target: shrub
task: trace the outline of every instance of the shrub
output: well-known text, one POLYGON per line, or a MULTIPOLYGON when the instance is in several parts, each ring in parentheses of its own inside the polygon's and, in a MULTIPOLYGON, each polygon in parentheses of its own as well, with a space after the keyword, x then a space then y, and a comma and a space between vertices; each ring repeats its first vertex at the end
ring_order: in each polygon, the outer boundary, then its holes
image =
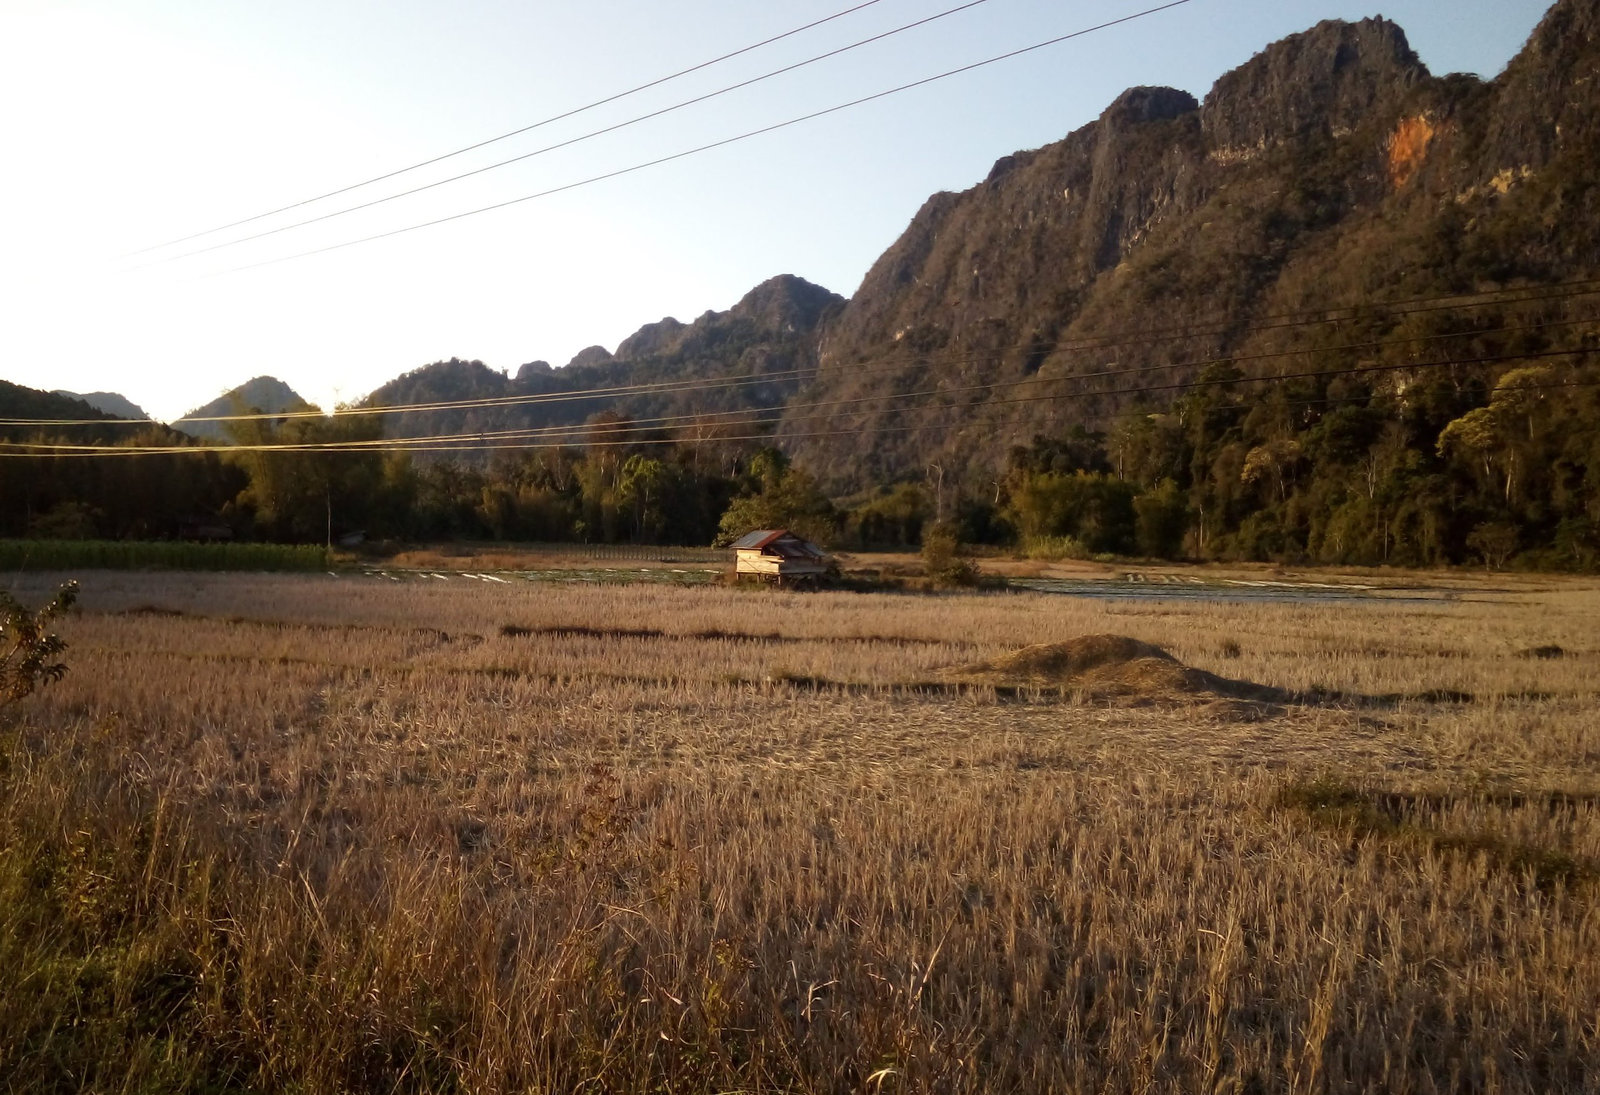
POLYGON ((1027 558, 1039 560, 1049 560, 1068 559, 1081 560, 1089 558, 1089 552, 1082 542, 1071 536, 1037 536, 1027 538, 1024 542, 1023 549, 1027 558))
POLYGON ((1188 501, 1172 479, 1164 479, 1158 486, 1139 495, 1133 499, 1138 547, 1141 554, 1163 558, 1174 558, 1181 554, 1184 540, 1189 524, 1188 501))
POLYGON ((961 557, 961 545, 955 527, 948 523, 936 523, 928 525, 922 535, 922 556, 927 574, 935 585, 950 587, 969 587, 976 584, 978 577, 977 569, 971 561, 961 557))
POLYGON ((52 599, 37 611, 30 610, 21 604, 8 592, 0 591, 0 707, 20 701, 40 686, 60 679, 66 672, 66 664, 54 660, 66 647, 65 642, 47 629, 51 621, 71 608, 77 597, 77 583, 69 582, 60 587, 52 599))
POLYGON ((1519 537, 1516 527, 1506 522, 1486 522, 1475 527, 1467 537, 1467 545, 1481 556, 1488 569, 1497 570, 1503 568, 1507 560, 1517 549, 1519 537))

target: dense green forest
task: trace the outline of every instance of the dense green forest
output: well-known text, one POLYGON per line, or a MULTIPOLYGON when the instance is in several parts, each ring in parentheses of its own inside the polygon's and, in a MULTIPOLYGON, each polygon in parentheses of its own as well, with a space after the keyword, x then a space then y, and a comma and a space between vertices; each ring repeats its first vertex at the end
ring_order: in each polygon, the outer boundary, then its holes
MULTIPOLYGON (((1105 556, 1417 566, 1468 564, 1590 571, 1600 564, 1600 374, 1582 352, 1541 350, 1497 368, 1323 371, 1303 378, 1253 379, 1228 362, 1214 365, 1174 400, 1119 412, 1100 429, 1076 428, 1014 448, 1003 474, 981 496, 927 476, 832 501, 778 450, 748 441, 689 440, 639 429, 619 414, 604 413, 570 446, 501 450, 489 462, 422 458, 383 444, 380 418, 363 413, 233 424, 229 444, 151 456, 8 455, 0 481, 0 532, 9 537, 151 539, 209 536, 314 544, 358 531, 370 539, 705 544, 757 527, 787 526, 839 549, 915 547, 930 526, 943 523, 962 540, 1048 556, 1105 556), (371 447, 333 452, 259 447, 365 443, 371 447)), ((174 432, 144 425, 119 445, 171 444, 174 432)))
POLYGON ((1003 491, 1003 516, 1024 545, 1060 539, 1072 550, 1167 557, 1428 566, 1473 562, 1552 569, 1593 569, 1600 558, 1600 408, 1593 370, 1535 363, 1507 370, 1494 379, 1430 375, 1401 392, 1372 390, 1360 380, 1248 383, 1228 365, 1211 369, 1193 391, 1159 411, 1125 414, 1109 432, 1035 441, 1013 452, 1003 491))

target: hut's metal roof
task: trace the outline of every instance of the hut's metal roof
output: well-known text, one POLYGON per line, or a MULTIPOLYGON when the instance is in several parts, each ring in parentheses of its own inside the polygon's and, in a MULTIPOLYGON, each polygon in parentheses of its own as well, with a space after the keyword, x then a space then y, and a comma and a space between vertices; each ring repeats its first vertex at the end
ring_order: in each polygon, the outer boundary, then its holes
POLYGON ((734 550, 758 550, 763 549, 774 541, 786 535, 790 535, 787 530, 756 530, 749 533, 731 545, 734 550))
POLYGON ((786 529, 752 531, 731 545, 734 550, 756 550, 766 552, 769 548, 773 549, 772 553, 781 555, 786 558, 798 558, 805 557, 826 558, 826 553, 818 546, 802 539, 786 529))

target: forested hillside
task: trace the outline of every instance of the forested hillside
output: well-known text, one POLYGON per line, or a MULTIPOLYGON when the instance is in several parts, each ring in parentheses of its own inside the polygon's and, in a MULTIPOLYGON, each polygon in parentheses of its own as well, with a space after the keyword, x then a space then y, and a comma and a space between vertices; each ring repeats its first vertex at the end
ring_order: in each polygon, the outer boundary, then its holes
POLYGON ((17 447, 23 445, 189 446, 195 441, 174 429, 148 422, 131 423, 100 411, 83 401, 0 381, 0 536, 31 536, 45 538, 167 538, 181 535, 186 524, 223 512, 246 485, 246 477, 217 453, 178 453, 107 459, 83 458, 70 448, 53 451, 17 447), (13 424, 28 419, 105 423, 41 428, 13 424))
POLYGON ((786 275, 763 282, 726 312, 707 312, 688 325, 669 317, 640 329, 611 353, 599 346, 587 348, 561 369, 539 360, 522 366, 513 377, 491 369, 480 362, 451 359, 414 370, 377 389, 359 405, 366 409, 446 402, 494 400, 496 405, 384 415, 386 435, 396 437, 462 435, 580 425, 601 412, 659 426, 701 439, 753 431, 717 427, 718 413, 742 411, 771 422, 815 368, 818 327, 845 303, 841 297, 800 278, 786 275), (688 424, 687 417, 695 414, 709 416, 704 422, 688 424), (575 391, 595 394, 568 399, 575 391))
POLYGON ((67 398, 79 400, 106 414, 127 419, 147 419, 151 417, 143 409, 119 393, 102 391, 85 393, 77 393, 58 389, 53 394, 67 398))

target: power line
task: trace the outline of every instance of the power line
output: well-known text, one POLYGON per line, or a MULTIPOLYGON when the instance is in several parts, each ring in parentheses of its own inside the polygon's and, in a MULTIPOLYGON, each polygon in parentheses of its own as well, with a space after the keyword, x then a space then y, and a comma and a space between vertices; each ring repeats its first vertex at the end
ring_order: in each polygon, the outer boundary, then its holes
MULTIPOLYGON (((570 438, 551 442, 527 439, 506 445, 468 444, 446 448, 428 447, 434 443, 550 436, 547 431, 519 430, 405 439, 384 439, 344 442, 271 443, 227 446, 158 446, 128 447, 93 445, 54 445, 46 443, 2 442, 6 448, 49 451, 0 454, 11 456, 121 456, 171 454, 265 452, 473 451, 500 448, 546 449, 566 447, 570 438)), ((1281 383, 1286 381, 1538 360, 1594 354, 1594 349, 1580 348, 1414 362, 1364 365, 1263 376, 1217 378, 1074 393, 1054 393, 985 401, 983 408, 1060 400, 1067 395, 1085 396, 1134 395, 1244 384, 1281 383)), ((927 391, 829 402, 813 405, 820 407, 948 393, 944 388, 927 391)), ((641 442, 681 444, 682 438, 584 441, 585 447, 615 447, 641 442)), ((967 410, 959 405, 941 404, 901 409, 905 412, 935 410, 967 410)), ((715 441, 771 439, 770 433, 743 437, 711 438, 715 441)), ((833 418, 849 412, 837 411, 812 418, 833 418)), ((859 433, 859 429, 839 431, 839 435, 859 433)), ((722 425, 751 425, 737 422, 722 425)), ((791 437, 813 436, 801 433, 791 437)), ((1079 379, 1063 377, 1059 381, 1079 379)))
MULTIPOLYGON (((986 401, 981 404, 928 404, 919 406, 852 411, 834 410, 826 414, 790 416, 779 407, 782 420, 760 421, 759 414, 773 413, 767 410, 714 412, 707 416, 684 416, 642 421, 617 428, 601 427, 607 436, 615 434, 660 433, 674 420, 693 419, 677 429, 696 426, 780 425, 786 422, 831 420, 850 413, 873 414, 944 410, 984 410, 996 406, 1045 402, 1063 399, 1189 390, 1245 383, 1258 383, 1480 364, 1576 355, 1595 352, 1584 349, 1450 359, 1446 361, 1382 364, 1252 377, 1220 378, 1092 391, 1050 393, 986 401), (704 420, 713 416, 745 416, 744 421, 716 422, 704 420)), ((431 437, 349 442, 338 451, 358 451, 375 448, 385 451, 435 451, 426 447, 434 443, 486 439, 575 440, 596 429, 591 425, 472 432, 431 437)), ((809 410, 968 392, 975 390, 1020 387, 1027 384, 1069 382, 1198 365, 1223 363, 1230 359, 1214 359, 1208 362, 1106 371, 1102 373, 1050 378, 1035 378, 955 389, 930 389, 796 405, 788 409, 809 410)), ((314 451, 319 443, 311 443, 306 448, 314 451)), ((702 440, 715 442, 724 439, 713 437, 702 440)))
MULTIPOLYGON (((1542 323, 1509 325, 1498 328, 1342 344, 1309 350, 1301 348, 1250 355, 1233 355, 1151 365, 1114 368, 1054 377, 1028 377, 1017 380, 874 395, 838 400, 788 404, 775 408, 743 408, 724 411, 706 411, 629 420, 624 433, 656 432, 664 428, 733 425, 721 420, 743 418, 759 423, 762 414, 779 414, 785 423, 807 419, 792 412, 934 396, 950 396, 1044 384, 1083 383, 1087 381, 1222 364, 1279 359, 1313 353, 1330 354, 1507 333, 1569 327, 1592 322, 1589 318, 1542 323)), ((474 430, 456 434, 368 439, 350 442, 275 442, 265 447, 285 451, 312 451, 328 448, 350 451, 365 448, 400 451, 442 441, 506 439, 579 439, 594 429, 593 423, 575 423, 496 430, 474 430)), ((27 447, 58 452, 67 448, 128 453, 129 446, 72 445, 44 443, 24 443, 27 447)), ((1099 396, 1158 389, 1143 388, 1050 394, 1039 400, 1066 398, 1070 395, 1099 396)), ((226 446, 233 451, 252 451, 248 443, 226 446)), ((1412 368, 1413 363, 1401 363, 1381 368, 1412 368)), ((1180 382, 1167 388, 1190 387, 1195 382, 1180 382)), ((977 406, 985 407, 1007 401, 991 400, 977 406)), ((18 424, 38 425, 37 421, 17 420, 18 424)), ((187 446, 164 446, 173 451, 187 446)))
MULTIPOLYGON (((41 454, 0 451, 0 458, 43 459, 168 455, 199 453, 223 454, 230 450, 196 446, 172 452, 153 450, 120 450, 101 452, 72 452, 41 454)), ((562 444, 495 443, 474 445, 454 444, 411 450, 432 453, 516 450, 558 450, 569 446, 562 444)), ((682 444, 679 438, 641 438, 637 439, 587 442, 585 448, 645 447, 682 444)), ((956 429, 972 426, 970 419, 956 422, 907 424, 880 428, 880 433, 897 433, 956 429)), ((1361 402, 1371 397, 1351 396, 1347 397, 1323 397, 1285 402, 1284 406, 1327 406, 1361 402)), ((1577 380, 1530 385, 1524 390, 1550 390, 1600 387, 1600 380, 1577 380)), ((859 435, 859 429, 839 429, 796 433, 787 436, 798 439, 827 438, 859 435)), ((1146 417, 1147 413, 1122 411, 1091 415, 1084 421, 1105 423, 1121 419, 1146 417)), ((774 437, 769 433, 752 433, 711 439, 720 442, 769 441, 774 437)), ((1027 397, 1003 402, 1009 405, 1037 402, 1042 397, 1027 397)), ((945 411, 962 409, 946 405, 918 408, 922 410, 945 411)), ((10 443, 0 442, 0 450, 10 443)))
POLYGON ((461 212, 358 238, 219 271, 215 276, 237 273, 332 252, 506 208, 634 173, 737 143, 836 113, 1046 48, 1188 4, 1193 0, 1172 0, 1164 4, 962 66, 875 93, 685 150, 540 191, 461 212))
MULTIPOLYGON (((331 418, 341 414, 371 416, 451 410, 492 409, 549 403, 575 402, 601 398, 716 390, 722 388, 815 376, 831 370, 808 366, 770 372, 753 372, 717 378, 685 379, 522 395, 375 406, 328 414, 319 410, 293 410, 179 418, 174 422, 215 423, 331 418)), ((1435 311, 1562 301, 1600 294, 1600 280, 1588 279, 1541 286, 1404 299, 1261 316, 1266 321, 1338 311, 1368 310, 1373 316, 1384 314, 1401 317, 1435 311), (1463 301, 1453 306, 1409 309, 1412 304, 1436 305, 1451 300, 1463 301)), ((1571 326, 1587 319, 1509 326, 1331 347, 1302 348, 1251 355, 1229 355, 1197 361, 1135 367, 1131 371, 1189 367, 1225 361, 1253 361, 1297 354, 1366 348, 1415 341, 1504 333, 1508 331, 1571 326)), ((148 426, 160 424, 138 419, 12 419, 0 419, 0 427, 148 426)), ((1346 322, 1347 316, 1263 324, 1232 329, 1237 336, 1346 322)), ((996 358, 1025 347, 1017 344, 993 350, 934 356, 927 365, 964 364, 996 358)), ((1150 342, 1142 336, 1112 342, 1107 334, 1098 345, 1058 344, 1050 353, 1112 349, 1150 342)), ((905 363, 879 359, 879 364, 860 362, 832 369, 851 369, 856 374, 905 368, 905 363)), ((1172 340, 1188 336, 1173 333, 1172 340)))
MULTIPOLYGON (((631 419, 625 425, 597 427, 609 433, 656 432, 666 428, 731 424, 714 421, 734 417, 758 423, 762 414, 777 414, 784 422, 808 420, 819 416, 796 416, 789 412, 936 396, 959 395, 1034 385, 1072 383, 1180 369, 1193 369, 1213 365, 1294 357, 1311 352, 1327 354, 1497 334, 1591 324, 1595 320, 1587 318, 1543 324, 1516 325, 1483 331, 1461 332, 1338 345, 1311 351, 1300 349, 1250 355, 1219 357, 1157 365, 1134 366, 1052 377, 1034 377, 954 387, 942 387, 806 403, 792 403, 776 408, 750 408, 631 419)), ((383 448, 479 438, 512 439, 580 438, 598 429, 592 422, 414 437, 385 438, 350 442, 352 448, 383 448)), ((1162 388, 1142 388, 1060 393, 1030 397, 1029 401, 1154 391, 1162 388)), ((1318 375, 1323 373, 1300 373, 1248 378, 1250 382, 1318 375)), ((1380 371, 1418 367, 1410 362, 1364 367, 1380 371)), ((1178 382, 1167 387, 1205 387, 1213 381, 1178 382)), ((982 408, 1009 401, 993 400, 972 406, 982 408)))
POLYGON ((174 262, 261 239, 395 201, 565 148, 651 120, 803 68, 983 4, 989 0, 968 0, 955 7, 801 61, 653 111, 518 155, 392 194, 245 236, 189 251, 145 264, 137 269, 174 262))
POLYGON ((408 173, 558 122, 612 103, 799 34, 873 6, 882 0, 866 0, 851 7, 787 31, 623 91, 447 153, 309 198, 199 232, 146 247, 122 256, 127 258, 187 242, 308 205, 408 173))
POLYGON ((1056 345, 1052 352, 1114 348, 1229 333, 1252 334, 1311 326, 1343 323, 1377 316, 1387 310, 1390 317, 1399 318, 1474 307, 1488 307, 1507 304, 1534 303, 1591 295, 1600 291, 1600 279, 1584 279, 1564 283, 1423 297, 1401 302, 1333 306, 1292 311, 1260 318, 1271 321, 1282 319, 1286 322, 1259 323, 1241 328, 1224 321, 1184 328, 1180 326, 1146 328, 1140 337, 1123 339, 1114 343, 1094 345, 1099 339, 1113 336, 1085 336, 1056 345), (1484 300, 1479 303, 1441 303, 1513 293, 1537 294, 1484 300), (1328 315, 1333 312, 1348 312, 1352 315, 1328 315), (1323 316, 1313 320, 1300 319, 1307 316, 1323 316), (1542 290, 1559 288, 1558 292, 1546 293, 1542 290), (1412 304, 1433 306, 1412 308, 1412 304), (1408 307, 1392 310, 1402 304, 1408 307))
MULTIPOLYGON (((1521 354, 1387 366, 1372 366, 1304 373, 1281 377, 1230 378, 1190 384, 1152 386, 1121 389, 1121 393, 1146 393, 1193 387, 1207 387, 1421 368, 1436 368, 1524 360, 1530 357, 1571 356, 1592 352, 1583 349, 1532 355, 1521 354)), ((445 444, 407 447, 400 452, 463 452, 532 449, 558 449, 570 447, 565 441, 543 443, 445 444)), ((682 437, 642 437, 638 438, 583 441, 583 448, 628 447, 638 445, 681 445, 682 437)), ((1063 396, 1054 393, 988 401, 982 407, 1014 406, 1059 400, 1063 396)), ((859 427, 827 431, 809 431, 785 434, 789 439, 859 435, 859 427)), ((1529 385, 1519 391, 1600 386, 1600 381, 1569 381, 1529 385)), ((1286 401, 1285 406, 1303 406, 1362 401, 1369 396, 1286 401)), ((967 406, 940 404, 903 408, 904 413, 919 412, 965 411, 967 406)), ((703 439, 708 442, 720 442, 775 439, 771 432, 703 439)), ((1089 417, 1091 421, 1145 417, 1150 411, 1108 413, 1089 417)), ((908 432, 923 429, 926 425, 903 425, 879 428, 882 433, 908 432)), ((798 421, 833 420, 848 412, 802 416, 798 421)), ((981 425, 969 418, 941 428, 981 425)), ((735 423, 729 426, 774 425, 778 423, 735 423)), ((1067 393, 1071 395, 1118 394, 1111 392, 1067 393)), ((458 442, 464 438, 443 438, 443 442, 458 442)), ((86 455, 111 455, 106 452, 86 455)), ((337 449, 342 452, 362 450, 337 449)))
MULTIPOLYGON (((671 423, 757 413, 787 414, 791 410, 936 394, 956 394, 1033 384, 1073 382, 1227 363, 1254 362, 1315 353, 1326 354, 1525 331, 1559 329, 1594 322, 1589 317, 1455 332, 1325 346, 1312 349, 1304 348, 1109 369, 1049 377, 1035 376, 1009 381, 899 393, 889 393, 821 403, 788 403, 776 408, 740 408, 724 411, 701 411, 629 420, 632 426, 652 428, 671 423)), ((578 434, 593 428, 590 423, 570 423, 492 431, 470 431, 458 437, 501 436, 570 432, 578 434)), ((0 419, 0 427, 30 427, 93 424, 156 425, 145 420, 60 420, 0 419)), ((326 419, 320 412, 285 412, 184 419, 178 421, 249 421, 305 418, 326 419)), ((456 404, 438 403, 346 412, 349 419, 406 409, 451 409, 456 404)), ((680 390, 700 391, 752 382, 748 378, 725 378, 705 385, 689 382, 682 388, 666 388, 668 394, 680 390)), ((812 371, 808 369, 753 375, 759 380, 768 381, 812 371)), ((402 436, 375 440, 371 443, 404 444, 426 439, 402 436)), ((901 367, 898 362, 863 367, 858 372, 874 372, 901 367)), ((489 403, 491 409, 514 405, 508 401, 525 397, 509 397, 489 403)), ((993 357, 993 353, 964 355, 960 360, 966 362, 993 357)), ((481 401, 463 401, 476 410, 481 401)), ((595 398, 584 393, 578 398, 595 398)))
MULTIPOLYGON (((497 451, 530 448, 546 450, 568 447, 560 444, 538 444, 530 446, 514 443, 479 445, 452 444, 415 450, 428 453, 497 451)), ((882 427, 878 432, 887 434, 958 429, 975 425, 970 419, 952 422, 907 424, 882 427)), ((635 440, 599 441, 585 444, 585 448, 635 447, 682 444, 680 438, 640 438, 635 440)), ((1287 401, 1281 405, 1291 407, 1326 406, 1363 402, 1371 396, 1349 396, 1345 397, 1326 397, 1287 401)), ((1581 380, 1530 385, 1518 390, 1550 390, 1600 387, 1600 380, 1581 380)), ((808 431, 784 435, 791 438, 803 439, 857 436, 860 429, 847 428, 834 430, 808 431)), ((1146 417, 1149 412, 1105 412, 1089 416, 1084 421, 1104 423, 1122 419, 1146 417)), ((730 442, 774 439, 770 432, 708 439, 717 442, 730 442)), ((1023 397, 995 402, 1002 405, 1028 404, 1056 397, 1023 397)), ((919 411, 948 411, 965 409, 950 405, 910 408, 919 411)), ((832 418, 838 415, 825 415, 812 418, 832 418)))

